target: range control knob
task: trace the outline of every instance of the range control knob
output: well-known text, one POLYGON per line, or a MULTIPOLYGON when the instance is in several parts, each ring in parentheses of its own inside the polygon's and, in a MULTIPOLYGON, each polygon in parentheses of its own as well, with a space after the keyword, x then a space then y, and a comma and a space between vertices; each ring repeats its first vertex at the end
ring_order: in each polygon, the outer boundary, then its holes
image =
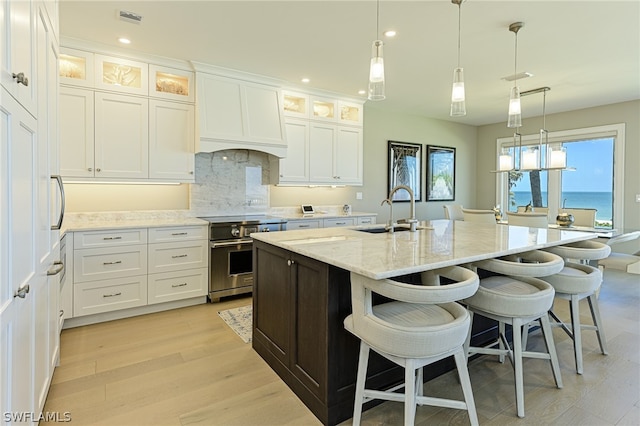
POLYGON ((231 235, 234 237, 239 237, 240 235, 240 231, 236 226, 232 226, 231 231, 231 235))
POLYGON ((270 229, 268 227, 264 227, 261 231, 262 232, 270 232, 270 229))

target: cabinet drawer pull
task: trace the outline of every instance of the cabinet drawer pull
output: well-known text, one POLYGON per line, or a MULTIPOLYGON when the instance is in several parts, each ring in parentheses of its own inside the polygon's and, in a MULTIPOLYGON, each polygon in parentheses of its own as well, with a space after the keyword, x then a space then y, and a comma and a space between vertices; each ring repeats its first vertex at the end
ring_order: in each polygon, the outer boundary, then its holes
POLYGON ((171 257, 175 259, 178 258, 183 258, 189 256, 186 254, 183 254, 179 255, 174 255, 171 257))
POLYGON ((175 288, 187 286, 187 283, 182 283, 180 284, 172 285, 172 288, 175 288))
POLYGON ((171 235, 173 236, 177 236, 188 235, 188 233, 186 232, 180 232, 176 233, 172 233, 171 235))
POLYGON ((335 225, 344 225, 347 223, 345 222, 335 222, 335 225))
POLYGON ((108 294, 103 295, 103 298, 114 297, 122 295, 122 293, 120 292, 116 292, 118 293, 108 294))
POLYGON ((303 224, 298 226, 300 227, 298 228, 308 228, 311 226, 308 224, 303 224))
POLYGON ((110 262, 103 262, 103 265, 109 265, 120 264, 123 262, 120 260, 116 261, 110 262))
POLYGON ((114 237, 104 237, 103 240, 118 240, 122 239, 122 236, 118 236, 114 237))

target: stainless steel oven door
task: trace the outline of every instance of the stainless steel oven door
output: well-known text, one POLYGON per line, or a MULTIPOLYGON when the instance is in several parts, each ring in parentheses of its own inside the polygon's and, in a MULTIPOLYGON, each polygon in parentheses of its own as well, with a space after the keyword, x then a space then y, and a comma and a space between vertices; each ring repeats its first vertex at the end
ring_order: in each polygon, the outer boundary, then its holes
POLYGON ((238 240, 238 241, 210 242, 210 266, 209 270, 210 274, 209 295, 212 300, 217 299, 221 297, 244 293, 252 291, 253 278, 252 265, 252 240, 238 240))

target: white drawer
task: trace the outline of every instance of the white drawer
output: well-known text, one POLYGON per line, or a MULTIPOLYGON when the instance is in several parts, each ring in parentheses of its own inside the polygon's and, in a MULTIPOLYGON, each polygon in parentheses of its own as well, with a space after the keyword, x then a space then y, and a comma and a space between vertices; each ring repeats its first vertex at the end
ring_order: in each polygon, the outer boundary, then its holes
POLYGON ((364 217, 357 217, 357 224, 360 225, 372 224, 376 224, 376 217, 372 216, 368 216, 364 217))
POLYGON ((204 296, 208 293, 208 268, 193 269, 195 270, 169 272, 149 275, 148 280, 148 304, 154 304, 195 297, 204 296))
POLYGON ((324 219, 324 227, 335 227, 350 226, 354 226, 355 222, 354 218, 336 218, 332 219, 324 219))
POLYGON ((101 247, 118 246, 136 244, 147 244, 147 228, 142 229, 128 229, 104 231, 96 231, 74 232, 74 249, 95 248, 101 247))
POLYGON ((286 230, 307 229, 322 228, 321 220, 303 220, 301 221, 288 221, 286 226, 286 230))
POLYGON ((208 239, 208 227, 206 224, 201 226, 168 227, 154 228, 149 228, 149 243, 155 243, 176 241, 180 241, 208 239))
POLYGON ((163 272, 174 271, 197 268, 208 267, 208 240, 165 243, 149 244, 149 260, 148 271, 150 274, 163 272))
POLYGON ((147 275, 122 278, 76 284, 74 287, 74 317, 113 311, 128 308, 143 306, 147 304, 147 275))
POLYGON ((73 263, 74 273, 74 283, 100 280, 130 276, 141 275, 147 273, 147 245, 132 245, 130 246, 74 250, 74 259, 73 263))

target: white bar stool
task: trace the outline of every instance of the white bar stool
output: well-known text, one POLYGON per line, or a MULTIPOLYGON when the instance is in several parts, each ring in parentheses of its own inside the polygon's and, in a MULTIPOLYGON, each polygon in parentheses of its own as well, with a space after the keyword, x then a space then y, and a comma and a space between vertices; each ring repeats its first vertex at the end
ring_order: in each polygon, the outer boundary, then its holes
POLYGON ((526 357, 550 360, 556 386, 562 388, 562 379, 547 311, 552 307, 555 292, 551 285, 537 277, 554 274, 562 270, 564 262, 561 257, 542 251, 536 250, 518 254, 473 263, 477 268, 500 274, 481 279, 479 288, 475 295, 464 300, 473 318, 474 313, 498 321, 499 329, 498 340, 484 347, 470 347, 471 325, 465 344, 465 352, 469 355, 474 353, 499 355, 501 363, 507 354, 514 366, 517 416, 525 417, 524 400, 523 367, 522 358, 526 357), (522 343, 522 329, 528 330, 528 324, 536 320, 540 322, 547 349, 546 353, 526 351, 522 343), (513 347, 510 347, 505 334, 505 324, 511 324, 513 331, 513 347))
POLYGON ((556 297, 570 301, 571 329, 550 309, 550 313, 555 322, 553 325, 560 326, 573 340, 576 368, 577 374, 583 374, 583 364, 581 330, 595 330, 602 354, 607 355, 606 342, 596 294, 602 284, 602 271, 585 263, 589 261, 603 259, 609 256, 611 250, 610 246, 594 241, 587 240, 549 248, 544 250, 565 258, 565 266, 560 272, 542 279, 550 283, 556 291, 556 297), (582 299, 587 299, 591 313, 593 325, 581 324, 579 308, 582 299), (573 263, 566 259, 577 259, 583 263, 573 263))
POLYGON ((352 313, 344 321, 345 328, 361 340, 355 394, 353 424, 360 425, 363 404, 373 399, 381 399, 400 402, 404 401, 404 425, 414 425, 417 404, 467 410, 472 425, 477 425, 478 421, 463 347, 469 327, 470 319, 468 311, 455 301, 471 296, 478 287, 479 278, 473 271, 457 266, 422 273, 422 285, 407 284, 388 279, 374 280, 351 272, 352 313), (465 401, 423 396, 423 378, 422 367, 450 356, 454 356, 465 401), (405 383, 384 391, 365 388, 366 375, 370 348, 390 361, 405 368, 405 383), (394 301, 374 306, 371 301, 373 292, 395 300, 394 301), (453 280, 451 284, 439 285, 441 276, 453 280), (394 392, 404 386, 404 393, 394 392))

